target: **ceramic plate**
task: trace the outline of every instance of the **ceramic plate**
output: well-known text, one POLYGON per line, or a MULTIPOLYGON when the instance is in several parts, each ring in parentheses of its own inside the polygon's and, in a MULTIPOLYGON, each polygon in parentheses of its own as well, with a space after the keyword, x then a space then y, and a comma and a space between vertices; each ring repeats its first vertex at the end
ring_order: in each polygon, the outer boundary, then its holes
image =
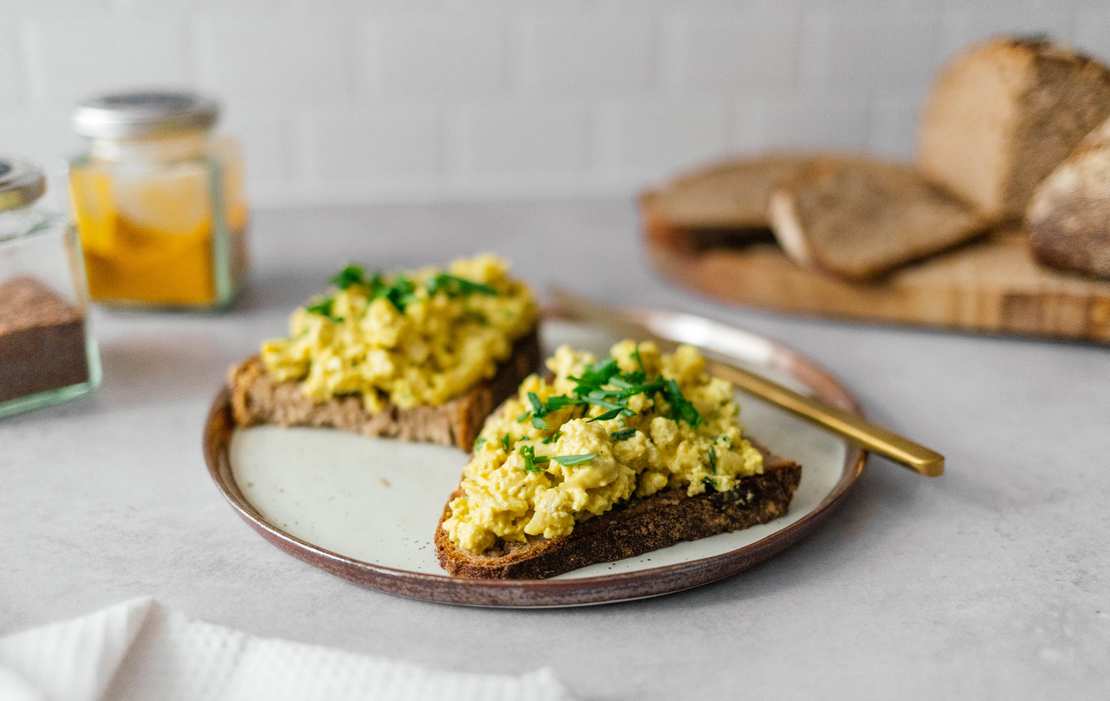
MULTIPOLYGON (((803 465, 801 483, 786 517, 753 528, 681 544, 617 562, 597 564, 547 580, 484 581, 448 577, 437 564, 432 538, 446 498, 456 485, 467 456, 457 449, 373 438, 317 428, 233 427, 226 390, 217 396, 206 424, 204 445, 209 472, 230 503, 257 532, 283 550, 311 564, 358 583, 393 594, 443 603, 506 607, 576 606, 630 600, 676 592, 731 576, 779 552, 811 530, 847 492, 862 472, 866 455, 843 440, 753 397, 739 394, 745 430, 778 453, 803 465)), ((795 389, 851 411, 859 411, 849 393, 823 370, 780 344, 719 323, 688 315, 640 311, 643 321, 657 333, 695 343, 722 359, 763 373, 795 389)), ((541 330, 546 353, 565 342, 603 354, 616 337, 602 328, 555 318, 547 314, 541 330)))

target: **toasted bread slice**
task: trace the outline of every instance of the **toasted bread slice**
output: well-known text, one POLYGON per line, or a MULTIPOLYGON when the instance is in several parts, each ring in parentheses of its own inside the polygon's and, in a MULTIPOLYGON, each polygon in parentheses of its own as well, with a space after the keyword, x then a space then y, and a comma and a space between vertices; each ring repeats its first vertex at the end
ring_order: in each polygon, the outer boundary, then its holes
POLYGON ((918 163, 926 175, 977 207, 987 216, 999 220, 1020 218, 1037 184, 1063 161, 1084 136, 1110 115, 1110 70, 1096 60, 1039 37, 1021 38, 1003 37, 980 43, 953 59, 935 79, 922 111, 918 147, 918 163))
POLYGON ((497 579, 546 578, 593 564, 631 557, 679 543, 746 528, 773 520, 785 514, 801 479, 801 466, 789 460, 776 456, 753 442, 764 456, 763 474, 741 478, 729 492, 708 492, 690 498, 683 489, 668 489, 578 524, 569 535, 552 539, 533 537, 526 543, 501 542, 485 553, 475 554, 458 547, 450 539, 442 524, 450 514, 450 501, 461 493, 458 489, 449 498, 435 533, 437 557, 442 567, 453 575, 472 578, 497 579))
POLYGON ((900 265, 926 256, 970 239, 984 232, 986 223, 971 207, 925 179, 909 166, 860 158, 814 161, 794 178, 781 184, 771 196, 770 211, 775 235, 785 252, 797 263, 851 279, 864 280, 880 275, 900 265))
POLYGON ((1025 217, 1031 234, 1030 241, 1035 257, 1046 265, 1100 277, 1110 278, 1110 119, 1086 138, 1071 156, 1043 181, 1035 193, 1025 217))
POLYGON ((473 387, 464 394, 439 406, 423 406, 404 409, 392 405, 377 413, 367 412, 359 396, 338 397, 318 404, 301 391, 298 382, 279 382, 270 377, 258 357, 253 356, 230 370, 229 383, 234 418, 238 425, 275 424, 286 426, 311 426, 335 428, 371 436, 394 437, 405 440, 450 445, 469 451, 487 416, 506 398, 514 393, 522 380, 538 368, 540 357, 538 330, 534 330, 517 340, 508 359, 499 365, 494 377, 473 387))

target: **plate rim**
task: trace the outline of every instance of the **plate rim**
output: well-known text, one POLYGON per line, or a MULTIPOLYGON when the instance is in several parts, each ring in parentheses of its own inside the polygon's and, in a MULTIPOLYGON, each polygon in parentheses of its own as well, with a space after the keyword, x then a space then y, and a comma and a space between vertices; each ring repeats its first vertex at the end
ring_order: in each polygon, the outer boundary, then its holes
MULTIPOLYGON (((771 557, 808 534, 839 504, 862 474, 869 454, 858 446, 849 444, 838 481, 818 504, 794 522, 753 542, 715 555, 628 572, 565 579, 487 580, 462 578, 391 567, 349 557, 304 540, 271 523, 251 505, 237 485, 231 468, 229 450, 236 426, 231 414, 230 392, 225 383, 215 395, 203 426, 203 451, 208 473, 225 499, 246 523, 273 545, 307 563, 361 585, 403 597, 441 603, 481 607, 542 608, 606 604, 665 595, 709 584, 730 577, 771 557)), ((767 346, 773 366, 802 381, 820 397, 862 417, 858 401, 844 385, 824 367, 782 342, 704 317, 681 313, 628 309, 629 314, 665 321, 678 319, 695 320, 724 328, 767 346)), ((545 310, 540 321, 577 321, 556 310, 545 310)))

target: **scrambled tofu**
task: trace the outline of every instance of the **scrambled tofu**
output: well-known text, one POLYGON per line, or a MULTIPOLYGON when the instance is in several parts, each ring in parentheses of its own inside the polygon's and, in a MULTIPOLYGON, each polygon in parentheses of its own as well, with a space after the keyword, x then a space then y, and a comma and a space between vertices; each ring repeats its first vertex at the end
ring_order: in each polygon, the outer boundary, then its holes
POLYGON ((332 280, 336 287, 332 295, 317 298, 291 315, 290 337, 264 342, 259 356, 270 374, 280 381, 298 381, 304 394, 319 402, 341 395, 362 395, 367 411, 378 412, 390 403, 404 409, 420 405, 440 405, 495 375, 497 364, 509 358, 515 341, 530 331, 537 321, 537 306, 528 287, 508 275, 506 262, 497 257, 485 255, 453 262, 446 270, 431 267, 391 276, 367 275, 359 266, 348 266, 332 280))
POLYGON ((548 381, 535 374, 523 381, 517 396, 506 401, 486 422, 461 480, 462 495, 450 501, 450 515, 442 525, 454 543, 474 553, 483 552, 499 540, 525 542, 528 536, 559 537, 570 533, 577 522, 605 513, 622 503, 666 489, 683 489, 691 497, 709 490, 729 491, 739 478, 763 472, 762 455, 744 438, 731 383, 707 374, 704 357, 694 348, 682 345, 672 354, 661 354, 654 343, 625 340, 612 347, 610 357, 599 361, 590 354, 563 345, 546 364, 554 376, 548 381))

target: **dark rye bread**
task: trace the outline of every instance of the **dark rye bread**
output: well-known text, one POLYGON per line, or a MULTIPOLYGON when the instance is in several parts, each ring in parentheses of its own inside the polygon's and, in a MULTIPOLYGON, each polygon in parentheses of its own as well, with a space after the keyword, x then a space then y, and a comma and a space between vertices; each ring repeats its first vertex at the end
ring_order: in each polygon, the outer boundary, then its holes
POLYGON ((1085 139, 1072 155, 1041 183, 1034 195, 1026 215, 1033 253, 1040 262, 1054 267, 1110 279, 1110 118, 1085 139))
POLYGON ((771 453, 753 442, 764 456, 764 474, 741 478, 735 488, 727 492, 712 492, 690 497, 681 489, 668 489, 577 524, 569 535, 553 539, 533 537, 526 543, 499 543, 485 553, 475 554, 460 548, 452 542, 441 526, 450 513, 449 502, 461 493, 458 489, 449 498, 435 533, 436 552, 440 565, 452 575, 471 578, 496 579, 519 579, 546 578, 593 564, 628 558, 683 542, 743 529, 771 521, 785 514, 801 479, 801 465, 771 453))
POLYGON ((309 426, 335 428, 370 436, 393 437, 409 441, 453 445, 469 452, 485 420, 494 408, 516 391, 521 381, 540 366, 538 327, 515 342, 510 357, 499 365, 494 377, 475 386, 462 395, 439 406, 421 406, 405 409, 390 405, 378 413, 367 412, 360 396, 345 396, 318 403, 305 396, 295 381, 279 382, 270 377, 258 357, 253 356, 230 370, 229 377, 233 414, 237 425, 277 424, 283 426, 309 426))
POLYGON ((1039 37, 1023 38, 997 38, 975 46, 952 60, 939 74, 928 95, 921 118, 917 162, 925 174, 980 209, 986 215, 998 221, 1021 218, 1037 184, 1065 159, 1085 135, 1110 115, 1110 71, 1098 61, 1039 37))
POLYGON ((792 178, 781 183, 771 197, 769 208, 775 236, 787 255, 799 264, 853 280, 866 280, 883 274, 899 266, 961 243, 983 233, 987 224, 970 206, 926 180, 911 166, 864 158, 816 159, 792 178))

